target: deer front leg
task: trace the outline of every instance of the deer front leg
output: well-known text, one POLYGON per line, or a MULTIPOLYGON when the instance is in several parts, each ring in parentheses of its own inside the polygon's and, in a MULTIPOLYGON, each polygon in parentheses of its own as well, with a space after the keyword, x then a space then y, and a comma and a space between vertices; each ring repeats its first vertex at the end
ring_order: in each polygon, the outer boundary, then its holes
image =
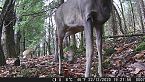
POLYGON ((85 22, 84 27, 85 34, 86 42, 86 64, 85 77, 90 77, 91 75, 90 76, 91 72, 91 68, 92 64, 91 66, 92 62, 93 48, 93 28, 91 24, 92 24, 90 19, 89 19, 85 22))
POLYGON ((57 62, 59 61, 58 55, 59 57, 58 52, 58 37, 56 32, 55 37, 55 48, 54 61, 57 62))
POLYGON ((100 77, 104 76, 103 75, 102 70, 102 32, 103 26, 101 25, 99 26, 97 26, 96 29, 96 43, 98 54, 98 72, 100 77))
POLYGON ((59 58, 59 76, 61 73, 61 60, 63 57, 63 44, 64 32, 60 32, 58 35, 58 42, 59 46, 58 44, 59 48, 58 49, 59 55, 58 60, 59 58))

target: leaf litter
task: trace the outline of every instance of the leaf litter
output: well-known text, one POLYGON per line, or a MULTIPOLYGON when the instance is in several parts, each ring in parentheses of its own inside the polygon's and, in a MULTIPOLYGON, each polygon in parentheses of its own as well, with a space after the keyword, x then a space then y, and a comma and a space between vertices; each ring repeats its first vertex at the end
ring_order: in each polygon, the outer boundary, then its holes
MULTIPOLYGON (((6 61, 7 64, 5 66, 1 66, 0 69, 0 77, 35 77, 40 78, 59 77, 84 77, 85 67, 85 54, 83 54, 76 57, 73 63, 70 63, 66 61, 62 61, 63 74, 62 75, 58 75, 58 63, 53 61, 54 60, 53 55, 49 55, 31 58, 20 58, 20 61, 21 65, 19 66, 14 66, 14 61, 17 59, 13 58, 7 58, 6 61)), ((137 53, 134 53, 134 49, 135 49, 137 44, 140 43, 136 39, 130 42, 125 42, 124 39, 121 39, 115 42, 116 43, 109 41, 111 42, 107 42, 103 43, 103 49, 106 48, 112 48, 109 50, 113 50, 109 54, 107 51, 107 55, 104 50, 103 53, 104 54, 105 54, 103 58, 103 72, 106 78, 107 77, 144 77, 145 75, 145 58, 144 53, 145 55, 145 50, 142 51, 137 53), (118 46, 115 46, 116 45, 118 46)), ((92 77, 99 77, 97 72, 97 68, 98 64, 97 57, 98 56, 94 55, 92 61, 92 69, 91 67, 92 73, 92 77)), ((95 50, 94 54, 97 54, 97 51, 95 45, 95 50)))

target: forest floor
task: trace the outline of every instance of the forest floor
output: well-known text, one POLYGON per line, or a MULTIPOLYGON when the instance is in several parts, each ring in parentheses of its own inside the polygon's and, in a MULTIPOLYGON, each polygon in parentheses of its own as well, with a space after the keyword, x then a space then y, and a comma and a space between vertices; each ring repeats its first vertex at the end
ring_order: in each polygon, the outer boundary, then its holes
MULTIPOLYGON (((145 55, 145 50, 143 50, 137 53, 134 53, 134 49, 138 46, 136 45, 142 40, 138 38, 134 38, 124 39, 122 38, 115 41, 115 42, 108 40, 103 44, 103 48, 104 50, 107 49, 112 49, 112 52, 109 50, 109 52, 104 52, 103 66, 104 70, 103 71, 105 75, 105 77, 144 77, 145 75, 145 58, 144 53, 145 55)), ((7 65, 3 66, 0 67, 0 77, 37 77, 42 78, 53 77, 61 77, 58 75, 58 63, 53 62, 53 56, 51 55, 46 55, 48 56, 44 56, 32 58, 20 58, 21 64, 20 66, 14 66, 14 61, 17 59, 13 58, 7 58, 7 62, 6 60, 7 65)), ((85 67, 85 56, 84 54, 78 56, 73 63, 74 64, 64 61, 63 62, 63 76, 60 76, 63 77, 84 77, 85 67)), ((91 67, 92 73, 92 77, 98 77, 97 70, 97 64, 98 64, 96 55, 94 55, 93 59, 92 68, 91 67)), ((96 50, 95 54, 98 52, 96 50)))

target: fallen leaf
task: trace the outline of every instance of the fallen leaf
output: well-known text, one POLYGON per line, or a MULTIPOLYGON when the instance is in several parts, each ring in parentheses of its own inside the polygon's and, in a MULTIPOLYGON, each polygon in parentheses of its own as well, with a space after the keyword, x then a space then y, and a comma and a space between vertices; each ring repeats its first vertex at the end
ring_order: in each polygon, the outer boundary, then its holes
POLYGON ((138 74, 141 70, 142 69, 136 68, 134 72, 131 73, 136 74, 138 74))
POLYGON ((118 67, 122 66, 122 61, 120 59, 116 59, 115 62, 115 64, 114 65, 118 67))
POLYGON ((116 72, 119 70, 117 70, 111 69, 113 70, 109 70, 112 71, 112 75, 116 75, 116 72))
POLYGON ((136 59, 140 59, 144 58, 144 53, 140 53, 138 54, 137 54, 133 57, 136 59))
POLYGON ((133 52, 134 50, 130 48, 126 51, 129 53, 129 52, 133 52))
POLYGON ((64 77, 68 77, 70 74, 69 75, 69 70, 68 69, 64 69, 64 77))
POLYGON ((136 69, 137 68, 141 70, 145 70, 145 63, 141 62, 137 62, 135 63, 130 65, 129 67, 132 67, 136 69))
POLYGON ((119 48, 115 48, 116 52, 118 53, 122 52, 124 48, 120 47, 119 48))

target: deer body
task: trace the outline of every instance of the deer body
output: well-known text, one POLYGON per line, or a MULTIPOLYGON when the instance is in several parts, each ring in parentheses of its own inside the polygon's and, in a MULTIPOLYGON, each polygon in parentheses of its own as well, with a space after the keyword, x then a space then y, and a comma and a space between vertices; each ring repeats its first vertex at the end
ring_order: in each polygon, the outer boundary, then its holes
POLYGON ((61 58, 63 55, 63 40, 65 36, 70 36, 68 35, 74 34, 78 32, 84 31, 85 32, 86 50, 86 64, 85 77, 89 77, 91 73, 90 74, 91 70, 92 57, 94 49, 93 48, 93 28, 95 28, 96 32, 96 39, 98 54, 98 64, 99 62, 98 68, 98 72, 100 76, 104 76, 102 74, 102 34, 103 24, 109 19, 111 10, 111 0, 68 0, 62 4, 57 10, 55 14, 55 19, 57 31, 58 41, 58 56, 60 64, 59 65, 59 74, 61 71, 61 58))
POLYGON ((21 54, 23 54, 23 58, 28 58, 32 57, 33 49, 27 49, 21 54))

